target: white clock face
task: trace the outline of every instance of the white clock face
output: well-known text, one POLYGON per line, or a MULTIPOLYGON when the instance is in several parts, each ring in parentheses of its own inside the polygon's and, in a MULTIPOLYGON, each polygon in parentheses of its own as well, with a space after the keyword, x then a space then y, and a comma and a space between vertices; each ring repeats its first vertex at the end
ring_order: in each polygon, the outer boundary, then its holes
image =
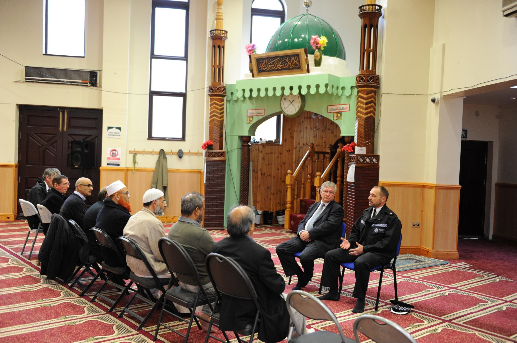
POLYGON ((297 95, 293 95, 292 93, 288 95, 283 95, 281 99, 281 108, 284 113, 288 116, 292 116, 293 115, 298 114, 302 107, 303 103, 302 98, 300 94, 297 95))

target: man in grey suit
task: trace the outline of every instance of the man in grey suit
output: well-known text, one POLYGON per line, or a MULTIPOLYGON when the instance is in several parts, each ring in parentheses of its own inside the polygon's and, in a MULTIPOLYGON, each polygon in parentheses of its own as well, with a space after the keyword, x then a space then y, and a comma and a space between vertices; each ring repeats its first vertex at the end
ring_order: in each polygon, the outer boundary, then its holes
POLYGON ((334 199, 337 188, 333 182, 328 181, 323 183, 320 189, 321 201, 314 204, 310 207, 304 219, 300 222, 296 236, 287 241, 282 243, 277 246, 276 251, 284 270, 286 276, 297 275, 298 279, 298 283, 293 289, 298 290, 306 286, 312 278, 315 258, 324 258, 326 253, 330 250, 337 248, 341 242, 342 226, 344 215, 343 207, 338 203, 334 199), (302 252, 299 258, 303 269, 297 264, 294 254, 298 252, 302 252))

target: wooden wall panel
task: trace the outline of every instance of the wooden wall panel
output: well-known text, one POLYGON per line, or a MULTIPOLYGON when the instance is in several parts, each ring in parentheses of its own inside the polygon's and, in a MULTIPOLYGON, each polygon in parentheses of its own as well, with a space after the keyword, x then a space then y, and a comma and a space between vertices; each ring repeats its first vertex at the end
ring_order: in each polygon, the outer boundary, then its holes
POLYGON ((460 186, 443 187, 437 186, 436 189, 435 226, 434 233, 434 247, 432 257, 443 259, 457 259, 458 257, 457 247, 458 233, 459 209, 459 204, 460 186))
MULTIPOLYGON (((143 206, 142 197, 146 190, 150 188, 154 171, 154 168, 136 168, 133 173, 133 168, 101 167, 101 184, 106 185, 117 180, 123 181, 128 188, 131 198, 130 200, 133 214, 141 210, 143 206)), ((168 205, 164 214, 160 219, 165 222, 176 221, 180 214, 180 200, 183 195, 189 192, 195 191, 203 194, 203 170, 192 170, 168 169, 169 197, 168 205)))
POLYGON ((0 180, 4 180, 4 185, 0 189, 0 220, 7 220, 11 221, 16 218, 17 210, 17 198, 18 188, 17 190, 18 182, 17 178, 18 174, 18 164, 0 164, 0 180))
POLYGON ((494 222, 494 226, 493 235, 495 239, 509 240, 517 242, 517 213, 515 209, 515 200, 517 197, 517 184, 496 183, 495 197, 494 222))
POLYGON ((402 224, 402 232, 403 236, 402 245, 404 253, 420 254, 421 238, 423 190, 422 184, 414 183, 398 183, 380 182, 380 184, 387 188, 390 195, 387 203, 388 207, 396 213, 402 224), (420 227, 412 227, 413 222, 420 222, 420 227))
MULTIPOLYGON (((285 208, 287 188, 285 184, 285 180, 288 169, 293 171, 308 149, 309 143, 314 143, 316 151, 325 151, 328 144, 333 144, 341 137, 338 125, 326 118, 312 118, 312 112, 306 111, 296 118, 283 118, 282 145, 266 144, 251 144, 252 178, 252 190, 254 206, 259 210, 274 211, 285 208)), ((297 178, 298 182, 306 181, 308 173, 304 172, 297 178)), ((314 174, 318 171, 313 169, 314 174)))
POLYGON ((422 235, 421 242, 421 247, 430 251, 434 248, 434 242, 433 238, 434 234, 435 218, 435 191, 434 187, 423 187, 422 215, 421 234, 422 235))

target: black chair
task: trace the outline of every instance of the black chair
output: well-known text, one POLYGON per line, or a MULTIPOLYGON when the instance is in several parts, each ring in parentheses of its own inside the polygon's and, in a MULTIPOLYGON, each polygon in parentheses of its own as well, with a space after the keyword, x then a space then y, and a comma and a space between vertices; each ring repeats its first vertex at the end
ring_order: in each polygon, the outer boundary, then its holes
POLYGON ((93 278, 83 290, 80 294, 81 297, 86 293, 91 286, 96 280, 96 276, 101 275, 101 271, 97 264, 95 256, 90 254, 89 241, 87 237, 81 228, 74 220, 70 219, 69 221, 69 226, 72 230, 75 235, 81 243, 81 248, 79 252, 79 265, 76 269, 72 275, 65 283, 73 282, 70 284, 70 288, 73 288, 75 284, 80 285, 79 279, 86 273, 90 274, 93 278), (76 277, 74 276, 82 269, 83 269, 81 273, 76 277), (91 269, 91 268, 96 269, 96 274, 91 269))
MULTIPOLYGON (((123 265, 122 267, 109 265, 106 261, 102 261, 101 266, 102 272, 106 275, 106 279, 102 285, 89 302, 94 302, 98 297, 112 305, 107 312, 112 312, 122 298, 131 288, 134 283, 131 281, 124 286, 111 280, 116 276, 119 280, 130 279, 130 270, 126 263, 125 258, 117 245, 116 245, 108 234, 100 228, 93 227, 91 230, 95 235, 96 243, 103 248, 112 250, 119 261, 119 265, 123 265), (101 294, 104 289, 108 284, 122 291, 121 293, 115 301, 101 294)), ((93 282, 101 275, 99 273, 95 278, 93 282)))
MULTIPOLYGON (((396 276, 396 261, 400 251, 401 244, 402 238, 402 234, 401 234, 398 242, 397 251, 396 255, 393 260, 389 263, 385 265, 377 266, 371 269, 371 271, 380 270, 381 275, 380 273, 378 288, 377 296, 375 306, 375 311, 377 311, 379 302, 381 288, 382 284, 382 280, 384 272, 384 270, 389 269, 393 271, 394 279, 395 300, 398 301, 397 283, 396 276)), ((350 262, 341 264, 342 270, 341 275, 339 281, 340 286, 339 289, 339 293, 341 293, 342 289, 344 275, 345 269, 355 270, 355 266, 354 262, 350 262)))
MULTIPOLYGON (((118 237, 118 239, 121 244, 125 254, 142 261, 145 265, 152 277, 138 277, 132 270, 130 273, 130 278, 137 286, 139 292, 135 292, 118 317, 121 318, 126 311, 141 322, 136 330, 140 330, 144 325, 162 301, 166 293, 164 285, 168 285, 168 289, 172 284, 178 286, 177 280, 172 274, 170 278, 158 278, 153 268, 152 268, 144 254, 134 240, 125 236, 118 237), (129 308, 131 304, 137 296, 137 294, 139 299, 153 306, 144 319, 129 308), (156 300, 149 289, 156 288, 161 291, 161 296, 156 300)), ((170 311, 179 316, 179 312, 173 307, 170 311)))
POLYGON ((365 314, 360 316, 354 321, 353 328, 356 343, 360 343, 358 332, 362 333, 374 342, 383 343, 389 343, 393 342, 402 343, 417 343, 415 339, 403 328, 399 325, 387 319, 378 316, 365 314))
POLYGON ((198 319, 205 320, 195 315, 195 308, 199 306, 208 304, 213 313, 213 308, 211 303, 215 302, 216 298, 215 294, 207 294, 199 280, 199 276, 193 261, 187 250, 194 252, 199 252, 199 249, 187 246, 183 246, 177 242, 164 237, 159 240, 158 245, 161 255, 172 275, 189 277, 196 280, 196 284, 192 285, 198 287, 197 293, 193 293, 185 290, 181 287, 174 287, 166 291, 163 306, 154 337, 155 341, 161 324, 162 325, 185 338, 185 343, 187 343, 193 321, 195 321, 199 329, 201 329, 198 319), (165 306, 168 300, 189 309, 191 314, 189 322, 182 317, 169 313, 181 321, 188 323, 187 333, 184 335, 165 324, 161 323, 163 312, 166 311, 165 306))
MULTIPOLYGON (((251 343, 258 328, 260 313, 256 292, 251 281, 246 273, 239 264, 232 259, 216 253, 210 253, 206 258, 205 263, 208 275, 215 289, 217 298, 216 304, 215 308, 219 308, 220 304, 223 300, 222 295, 239 299, 252 301, 257 309, 253 325, 250 329, 246 329, 238 331, 233 331, 238 341, 243 342, 239 336, 250 336, 249 342, 251 343)), ((205 343, 208 341, 210 331, 212 324, 218 324, 220 314, 213 314, 208 329, 208 333, 205 340, 205 343)))
POLYGON ((20 254, 22 256, 31 233, 35 233, 35 236, 32 242, 31 250, 30 251, 28 260, 30 260, 38 235, 40 231, 39 226, 35 228, 33 223, 38 223, 42 221, 36 208, 33 204, 28 201, 19 198, 19 203, 22 210, 23 214, 26 218, 37 218, 37 220, 28 220, 29 226, 29 230, 26 237, 22 250, 20 254))
POLYGON ((313 342, 326 343, 351 343, 356 342, 352 339, 345 337, 340 324, 333 312, 320 300, 314 296, 306 292, 298 290, 290 292, 287 297, 286 302, 289 313, 291 317, 291 326, 288 338, 288 343, 309 343, 313 342), (298 311, 302 315, 311 319, 320 320, 332 321, 337 328, 339 334, 327 331, 320 331, 304 334, 297 329, 294 324, 294 318, 293 308, 298 311), (298 336, 293 338, 292 337, 293 330, 296 330, 298 336))

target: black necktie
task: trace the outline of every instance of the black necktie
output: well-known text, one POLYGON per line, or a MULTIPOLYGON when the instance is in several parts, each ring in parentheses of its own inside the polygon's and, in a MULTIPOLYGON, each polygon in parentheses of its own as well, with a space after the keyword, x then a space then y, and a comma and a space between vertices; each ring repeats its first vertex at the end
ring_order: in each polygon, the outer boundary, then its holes
POLYGON ((376 209, 374 208, 373 207, 372 216, 371 218, 374 218, 376 214, 376 209))

